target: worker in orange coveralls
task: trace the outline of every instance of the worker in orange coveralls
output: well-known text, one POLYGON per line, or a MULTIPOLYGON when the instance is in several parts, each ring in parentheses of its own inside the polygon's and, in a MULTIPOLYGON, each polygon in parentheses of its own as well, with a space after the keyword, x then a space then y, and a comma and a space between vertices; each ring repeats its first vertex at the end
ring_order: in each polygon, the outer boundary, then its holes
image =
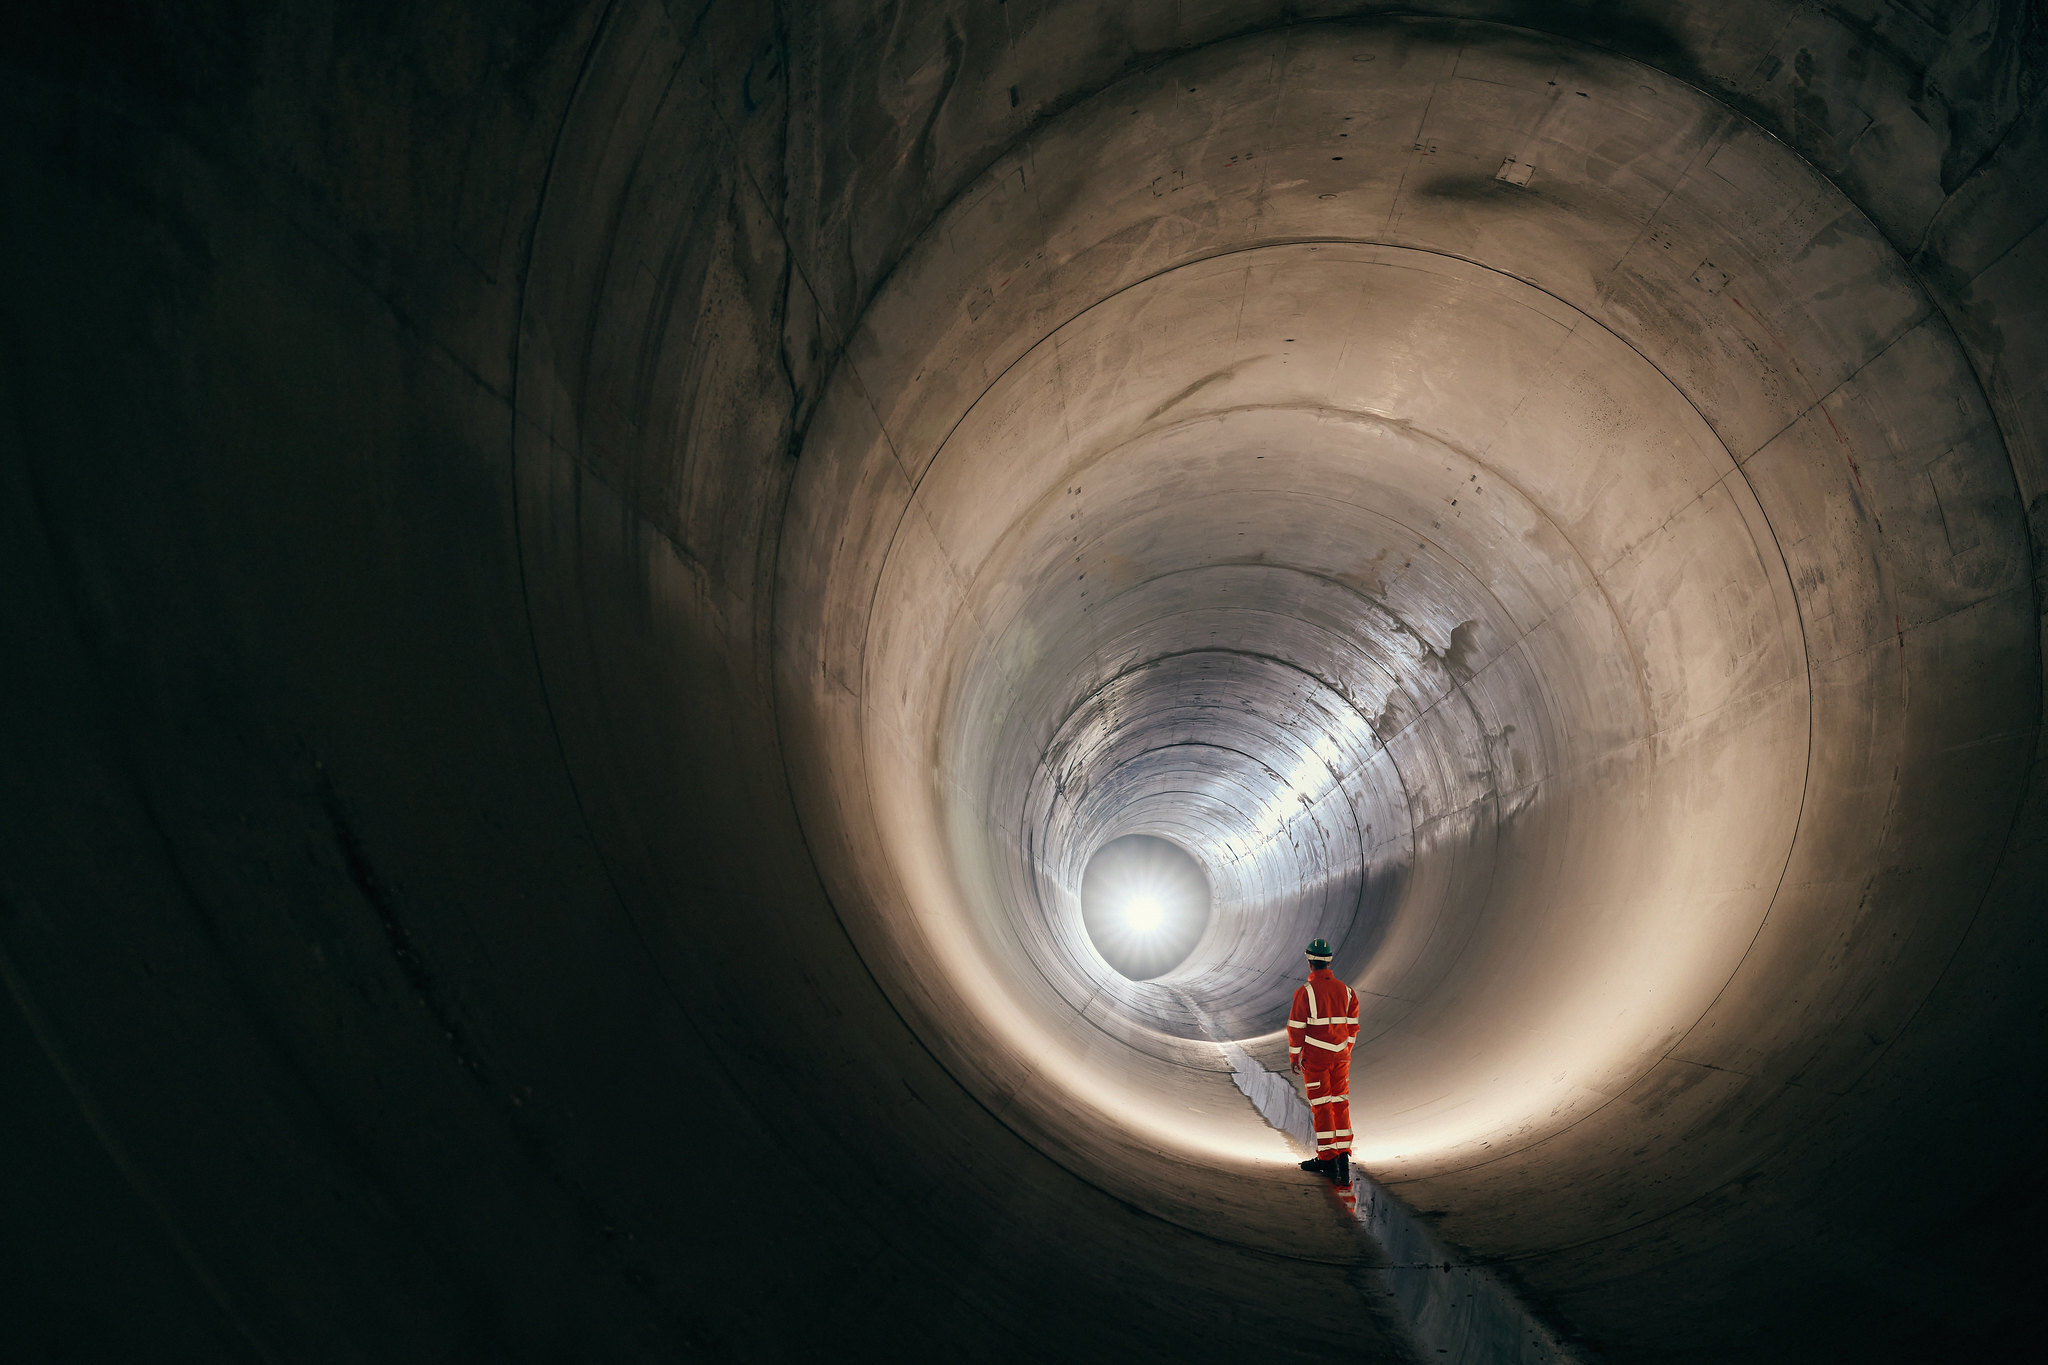
POLYGON ((1291 1069, 1304 1077, 1316 1138, 1316 1158, 1301 1163, 1302 1170, 1330 1176, 1338 1187, 1351 1187, 1349 1157, 1352 1143, 1347 1079, 1352 1042, 1359 1031, 1357 995, 1328 969, 1333 952, 1325 941, 1317 938, 1306 950, 1309 969, 1308 980, 1296 990, 1287 1025, 1291 1069))

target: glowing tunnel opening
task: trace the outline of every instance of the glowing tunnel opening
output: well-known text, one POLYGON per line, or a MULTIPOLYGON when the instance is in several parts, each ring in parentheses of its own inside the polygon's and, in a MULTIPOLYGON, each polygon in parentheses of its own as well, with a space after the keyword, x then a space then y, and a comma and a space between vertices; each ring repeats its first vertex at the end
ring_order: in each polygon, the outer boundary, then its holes
POLYGON ((1083 876, 1080 901, 1088 939, 1114 971, 1130 980, 1149 980, 1166 974, 1186 960, 1209 926, 1211 907, 1210 883, 1193 857, 1170 841, 1145 834, 1130 834, 1107 842, 1091 856, 1083 876))

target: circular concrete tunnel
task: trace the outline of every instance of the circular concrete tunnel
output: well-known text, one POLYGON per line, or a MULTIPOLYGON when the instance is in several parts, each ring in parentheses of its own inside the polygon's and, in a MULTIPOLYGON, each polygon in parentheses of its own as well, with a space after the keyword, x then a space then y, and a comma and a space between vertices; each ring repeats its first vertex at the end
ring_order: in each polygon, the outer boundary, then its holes
POLYGON ((1239 1064, 1286 1070, 1282 1024, 1309 939, 1326 937, 1362 1004, 1351 1106, 1359 1164, 1588 1361, 1994 1358, 2038 1336, 2044 1048, 2041 522, 2048 300, 2038 19, 2017 8, 1479 5, 1455 13, 1066 3, 683 11, 622 1, 535 15, 443 4, 376 19, 236 10, 11 20, 5 369, 9 830, 0 919, 8 1013, 10 1280, 35 1288, 24 1358, 478 1360, 871 1357, 1284 1360, 1437 1358, 1375 1277, 1387 1265, 1239 1089, 1239 1064), (1093 859, 1147 839, 1185 855, 1171 952, 1120 957, 1083 898, 1093 859))

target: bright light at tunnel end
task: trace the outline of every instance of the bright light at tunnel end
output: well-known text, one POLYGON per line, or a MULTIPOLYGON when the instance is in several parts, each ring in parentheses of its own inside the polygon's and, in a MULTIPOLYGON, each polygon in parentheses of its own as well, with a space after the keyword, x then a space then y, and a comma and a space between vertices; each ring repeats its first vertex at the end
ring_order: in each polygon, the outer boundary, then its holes
POLYGON ((1186 851, 1165 840, 1139 833, 1114 838, 1091 853, 1078 890, 1084 931, 1108 967, 1133 981, 1154 978, 1182 963, 1201 938, 1210 917, 1210 892, 1205 873, 1186 851))
POLYGON ((1125 902, 1123 911, 1125 919, 1132 929, 1141 933, 1154 933, 1160 928, 1166 916, 1165 907, 1157 894, 1142 892, 1132 896, 1125 902))

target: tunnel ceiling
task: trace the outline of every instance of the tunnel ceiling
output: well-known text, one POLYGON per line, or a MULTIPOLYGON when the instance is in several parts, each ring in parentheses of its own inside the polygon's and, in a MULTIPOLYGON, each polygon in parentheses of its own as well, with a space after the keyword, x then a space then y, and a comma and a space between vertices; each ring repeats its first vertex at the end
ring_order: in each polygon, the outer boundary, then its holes
POLYGON ((733 1358, 872 1346, 1103 1358, 1402 1359, 1404 1331, 1358 1284, 1371 1256, 1304 1194, 1286 1145, 1232 1086, 1233 1067, 1271 1065, 1306 941, 1326 937, 1362 1002, 1352 1108, 1360 1162, 1596 1359, 1804 1359, 2010 1340, 2040 1189, 2044 840, 2040 536, 2047 324, 2038 19, 2016 5, 1465 5, 1455 11, 1062 3, 682 7, 622 2, 542 13, 432 4, 404 17, 238 12, 12 20, 9 259, 5 405, 12 861, 0 876, 0 955, 23 1098, 9 1139, 53 1340, 194 1359, 733 1358), (1208 917, 1172 967, 1134 981, 1091 941, 1080 893, 1094 853, 1134 834, 1186 849, 1208 886, 1208 917))

